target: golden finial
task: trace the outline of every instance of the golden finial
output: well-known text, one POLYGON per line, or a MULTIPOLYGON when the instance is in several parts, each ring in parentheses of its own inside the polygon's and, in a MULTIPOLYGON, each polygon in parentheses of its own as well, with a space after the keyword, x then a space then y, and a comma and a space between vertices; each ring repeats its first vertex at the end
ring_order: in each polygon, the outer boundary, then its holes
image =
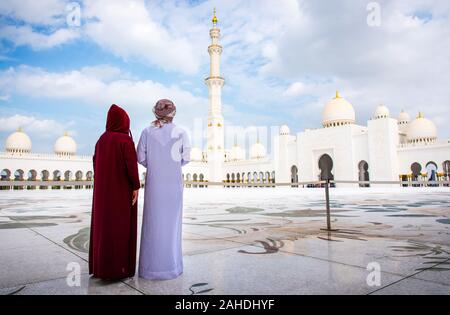
POLYGON ((335 99, 341 98, 339 91, 337 89, 335 99))
POLYGON ((18 127, 17 130, 17 132, 23 132, 23 131, 22 127, 18 127))
POLYGON ((69 134, 68 131, 65 131, 64 133, 64 137, 65 135, 66 137, 70 135, 69 134))
POLYGON ((419 111, 417 118, 424 118, 424 114, 423 113, 419 111))
POLYGON ((216 16, 216 8, 214 8, 212 22, 215 27, 218 21, 217 17, 216 16))

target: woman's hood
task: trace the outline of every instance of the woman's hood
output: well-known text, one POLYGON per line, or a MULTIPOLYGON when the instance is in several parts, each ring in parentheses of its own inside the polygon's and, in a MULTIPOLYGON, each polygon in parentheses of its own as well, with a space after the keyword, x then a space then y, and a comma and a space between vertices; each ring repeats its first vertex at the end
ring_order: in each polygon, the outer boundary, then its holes
POLYGON ((108 131, 124 133, 128 134, 130 131, 130 120, 128 115, 125 110, 118 106, 114 104, 110 107, 107 117, 106 130, 108 131))

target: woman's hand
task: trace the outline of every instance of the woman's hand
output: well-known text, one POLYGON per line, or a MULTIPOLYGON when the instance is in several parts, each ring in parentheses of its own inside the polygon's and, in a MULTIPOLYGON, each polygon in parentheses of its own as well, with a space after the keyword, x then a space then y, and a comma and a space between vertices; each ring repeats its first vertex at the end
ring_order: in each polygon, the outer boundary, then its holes
POLYGON ((132 199, 132 205, 133 207, 136 203, 138 199, 139 191, 140 190, 135 190, 134 192, 133 190, 132 199))

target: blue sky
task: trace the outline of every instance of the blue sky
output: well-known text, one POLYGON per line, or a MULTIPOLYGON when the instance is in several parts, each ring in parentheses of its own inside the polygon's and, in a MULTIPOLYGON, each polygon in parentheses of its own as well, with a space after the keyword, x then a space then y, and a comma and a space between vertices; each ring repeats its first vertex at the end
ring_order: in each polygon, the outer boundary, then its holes
MULTIPOLYGON (((8 134, 21 125, 33 140, 33 152, 51 152, 55 139, 67 130, 77 140, 80 154, 91 154, 96 140, 104 129, 106 111, 113 102, 121 105, 130 113, 135 138, 152 120, 151 108, 158 98, 172 98, 178 106, 177 122, 191 130, 195 120, 205 119, 207 111, 207 90, 203 81, 208 74, 209 58, 207 51, 212 9, 217 7, 223 52, 222 73, 226 80, 223 96, 224 113, 227 124, 243 126, 277 126, 287 123, 293 132, 320 127, 322 108, 337 90, 355 106, 358 123, 365 124, 379 103, 387 104, 394 118, 404 108, 413 118, 420 110, 438 126, 440 138, 450 138, 446 121, 449 116, 450 48, 450 4, 446 1, 379 1, 381 25, 374 27, 367 24, 367 1, 258 0, 197 1, 91 0, 75 1, 80 7, 80 25, 67 25, 66 16, 75 12, 66 0, 3 0, 0 4, 0 140, 3 144, 8 134)), ((193 139, 194 144, 201 146, 201 139, 193 139)))

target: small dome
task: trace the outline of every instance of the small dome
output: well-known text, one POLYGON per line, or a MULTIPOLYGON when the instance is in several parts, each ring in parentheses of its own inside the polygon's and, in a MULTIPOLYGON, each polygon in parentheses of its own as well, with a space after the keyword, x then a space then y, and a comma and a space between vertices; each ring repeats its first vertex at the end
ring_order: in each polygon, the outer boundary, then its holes
POLYGON ((23 132, 21 128, 19 128, 16 132, 12 133, 6 140, 6 144, 5 147, 7 152, 16 153, 27 153, 31 152, 32 144, 31 140, 27 134, 23 132))
POLYGON ((288 135, 290 134, 290 130, 288 126, 287 125, 283 125, 280 127, 279 134, 282 135, 288 135))
POLYGON ((234 145, 231 150, 230 155, 230 160, 235 161, 244 160, 245 158, 245 153, 243 149, 238 145, 234 145))
POLYGON ((379 119, 386 118, 390 117, 390 112, 387 106, 383 105, 378 105, 374 114, 374 119, 379 119))
POLYGON ((77 150, 77 145, 73 138, 66 132, 64 135, 57 139, 54 146, 54 152, 59 155, 75 155, 77 150))
POLYGON ((266 151, 264 145, 259 142, 257 142, 251 147, 250 156, 251 159, 257 159, 264 158, 266 155, 266 151))
POLYGON ((411 119, 409 114, 406 112, 402 110, 398 117, 398 120, 399 124, 407 124, 409 123, 411 119))
POLYGON ((437 138, 437 129, 434 123, 430 120, 424 117, 420 112, 416 119, 409 123, 407 131, 407 139, 409 143, 427 143, 434 142, 437 138))
POLYGON ((336 92, 336 96, 330 101, 326 104, 322 116, 322 121, 323 127, 330 127, 346 125, 355 123, 355 112, 353 106, 346 100, 340 96, 339 92, 336 92))
POLYGON ((198 148, 197 147, 193 147, 192 149, 191 147, 190 155, 191 161, 202 161, 203 159, 203 155, 202 151, 198 148))

